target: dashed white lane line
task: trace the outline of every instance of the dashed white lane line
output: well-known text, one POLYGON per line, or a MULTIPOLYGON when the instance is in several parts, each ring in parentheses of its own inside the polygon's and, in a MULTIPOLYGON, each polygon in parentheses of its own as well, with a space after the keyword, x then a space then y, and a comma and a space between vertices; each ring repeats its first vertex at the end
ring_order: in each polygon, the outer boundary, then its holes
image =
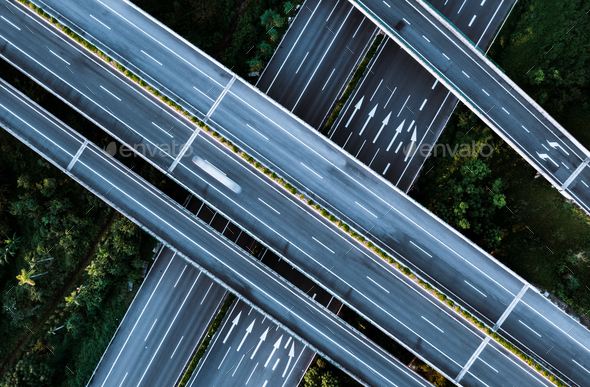
POLYGON ((483 296, 487 298, 487 295, 482 292, 474 286, 467 281, 465 280, 463 281, 469 286, 475 290, 483 296))
POLYGON ((0 16, 2 19, 11 25, 18 30, 21 31, 21 29, 17 26, 11 22, 3 16, 0 16))
POLYGON ((443 333, 445 332, 430 321, 423 316, 421 316, 421 318, 428 322, 430 324, 441 332, 443 333))
POLYGON ((309 53, 310 52, 307 52, 302 61, 298 67, 296 71, 296 75, 300 69, 305 61, 309 53))
POLYGON ((368 166, 370 168, 372 164, 372 163, 379 152, 380 150, 380 148, 378 148, 376 152, 371 160, 371 161, 368 166))
POLYGON ((335 9, 338 5, 339 4, 339 0, 338 0, 332 9, 328 16, 326 20, 326 22, 329 20, 335 9))
POLYGON ((200 303, 200 305, 202 305, 211 289, 213 285, 213 282, 212 282, 209 287, 206 293, 200 303))
POLYGON ((506 109, 502 107, 502 111, 503 110, 508 114, 510 114, 506 109))
POLYGON ((561 161, 562 166, 563 164, 565 168, 569 170, 570 169, 567 165, 562 162, 561 161))
POLYGON ((50 52, 64 62, 65 62, 69 67, 70 63, 54 52, 50 49, 49 50, 50 52))
POLYGON ((99 20, 91 14, 89 16, 102 25, 108 29, 111 30, 111 28, 107 25, 101 21, 99 20))
POLYGON ((444 53, 441 54, 448 60, 450 60, 450 58, 444 53))
POLYGON ((367 276, 367 280, 368 279, 383 290, 389 294, 391 292, 389 291, 385 288, 379 284, 371 278, 367 276))
POLYGON ((352 132, 351 132, 348 137, 342 148, 345 149, 348 142, 352 134, 352 132))
POLYGON ((390 163, 388 163, 382 174, 382 175, 386 175, 385 174, 388 170, 390 166, 390 163))
POLYGON ((583 184, 588 188, 590 188, 583 180, 581 180, 582 184, 583 184))
POLYGON ((231 349, 231 347, 229 347, 221 362, 218 367, 218 371, 220 369, 224 361, 228 354, 231 349))
POLYGON ((100 88, 101 88, 115 98, 119 101, 121 101, 121 99, 107 89, 101 85, 100 84, 100 88))
POLYGON ((177 281, 176 281, 174 286, 173 287, 175 288, 183 275, 188 265, 184 265, 186 266, 184 267, 181 273, 177 279, 177 281))
POLYGON ((476 14, 475 16, 474 14, 471 20, 468 25, 468 27, 471 27, 473 23, 476 18, 476 14))
POLYGON ((467 0, 464 0, 462 4, 457 13, 458 14, 460 13, 467 0))
POLYGON ((470 78, 470 76, 464 71, 461 72, 468 78, 470 78))
POLYGON ((400 116, 409 99, 411 96, 412 95, 408 95, 408 96, 400 110, 397 116, 398 117, 400 116))
POLYGON ((403 143, 403 141, 399 143, 394 153, 395 153, 397 154, 403 143))
POLYGON ((237 370, 245 356, 246 355, 243 355, 239 362, 238 363, 238 364, 234 370, 233 374, 232 372, 232 377, 234 376, 237 370))
POLYGON ((480 5, 481 6, 483 6, 485 4, 486 0, 483 0, 480 5))
POLYGON ((477 360, 479 360, 485 364, 497 373, 499 372, 493 367, 489 364, 480 358, 477 360))
POLYGON ((167 132, 162 128, 155 123, 153 122, 151 123, 159 129, 166 134, 171 137, 173 137, 172 135, 167 132))
POLYGON ((381 80, 376 88, 369 101, 373 101, 372 100, 374 97, 376 93, 381 85, 383 81, 383 79, 381 79, 381 80))
POLYGON ((521 125, 522 128, 528 133, 530 133, 528 129, 525 127, 521 125))
POLYGON ((268 138, 258 131, 248 124, 246 125, 252 130, 258 134, 266 140, 268 140, 268 138))
POLYGON ((141 52, 157 63, 162 66, 162 63, 161 63, 151 56, 144 51, 142 49, 141 52))
POLYGON ((356 204, 363 209, 373 216, 373 217, 378 218, 378 217, 366 208, 360 204, 356 201, 355 202, 356 204))
POLYGON ((425 99, 421 105, 419 109, 419 111, 422 111, 427 101, 427 99, 425 99))
POLYGON ((257 199, 260 201, 268 207, 275 212, 280 215, 280 212, 275 209, 268 204, 260 198, 257 199))
POLYGON ((185 336, 182 336, 173 352, 170 358, 171 359, 172 359, 174 355, 181 343, 184 337, 185 336))
POLYGON ((489 97, 490 96, 488 92, 487 94, 487 90, 486 92, 483 88, 482 91, 489 97))
POLYGON ((410 243, 420 250, 427 255, 432 258, 432 255, 427 252, 419 246, 412 241, 410 241, 410 243))
POLYGON ((576 364, 587 372, 590 373, 590 371, 584 367, 574 359, 571 360, 575 363, 576 363, 576 364))
POLYGON ((433 91, 434 89, 438 83, 438 79, 437 78, 431 88, 433 91))
POLYGON ((409 25, 411 25, 411 23, 404 18, 401 18, 409 25))
POLYGON ((359 23, 359 25, 356 30, 352 37, 353 38, 355 37, 363 23, 366 18, 365 16, 362 21, 361 19, 361 23, 359 23))
POLYGON ((383 0, 383 2, 387 7, 391 8, 391 7, 388 3, 383 0))
POLYGON ((245 384, 248 385, 249 382, 251 378, 259 363, 256 363, 256 364, 250 375, 245 384))
POLYGON ((540 337, 542 337, 542 336, 527 325, 520 320, 519 321, 519 322, 530 330, 534 333, 540 337))
POLYGON ((315 174, 315 175, 321 179, 322 179, 324 178, 312 169, 303 163, 301 161, 301 165, 303 166, 311 172, 315 174))
POLYGON ((330 74, 323 87, 322 86, 322 91, 324 90, 332 76, 335 71, 335 67, 330 74))
POLYGON ((155 321, 153 323, 144 340, 145 341, 147 340, 151 332, 157 321, 157 319, 155 319, 155 321))
POLYGON ((384 106, 383 109, 385 109, 389 102, 392 97, 397 89, 397 87, 395 87, 387 101, 384 106))
POLYGON ((430 43, 430 41, 426 36, 422 35, 422 36, 426 41, 430 43))
POLYGON ((549 151, 549 150, 544 144, 540 144, 545 148, 545 150, 549 151))
POLYGON ((317 243, 321 245, 333 254, 334 254, 334 251, 332 250, 324 244, 322 243, 314 237, 311 238, 314 239, 317 243))

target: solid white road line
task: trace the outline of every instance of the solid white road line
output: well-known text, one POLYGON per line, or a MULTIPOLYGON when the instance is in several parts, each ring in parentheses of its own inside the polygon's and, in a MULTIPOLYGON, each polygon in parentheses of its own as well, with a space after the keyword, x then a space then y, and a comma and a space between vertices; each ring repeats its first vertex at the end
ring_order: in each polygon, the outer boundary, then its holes
POLYGON ((588 188, 590 188, 583 180, 581 180, 582 184, 583 184, 588 188))
POLYGON ((175 288, 183 275, 183 274, 185 271, 188 265, 185 265, 185 266, 182 271, 180 275, 175 283, 175 285, 173 287, 175 288))
POLYGON ((389 291, 385 288, 369 277, 367 275, 367 279, 368 279, 383 290, 389 294, 391 292, 389 291))
POLYGON ((368 167, 371 167, 372 163, 379 152, 380 150, 380 148, 378 148, 378 149, 371 160, 371 161, 368 165, 368 167))
POLYGON ((145 341, 147 340, 151 332, 157 321, 157 319, 155 319, 155 321, 153 323, 144 340, 145 341))
POLYGON ((309 171, 313 173, 318 177, 321 179, 323 179, 323 177, 309 167, 303 163, 301 161, 301 165, 308 169, 309 171))
POLYGON ((339 4, 339 0, 338 0, 332 9, 327 18, 326 21, 327 22, 330 18, 335 9, 338 5, 339 4))
POLYGON ((412 241, 410 241, 410 243, 420 250, 431 258, 432 258, 432 255, 427 252, 419 246, 412 241))
POLYGON ((396 155, 397 154, 403 143, 403 141, 399 143, 395 151, 396 155))
POLYGON ((385 109, 388 104, 390 100, 394 94, 397 88, 398 87, 395 87, 387 101, 384 106, 383 109, 385 109))
POLYGON ((383 79, 381 79, 381 80, 376 88, 369 101, 373 101, 372 100, 374 97, 376 93, 381 85, 383 81, 383 79))
POLYGON ((457 13, 458 14, 460 13, 467 0, 464 0, 462 4, 457 13))
POLYGON ((467 285, 471 287, 478 292, 483 296, 487 298, 487 295, 482 292, 474 286, 467 281, 465 279, 464 281, 467 285))
POLYGON ((464 71, 461 72, 468 78, 470 78, 470 76, 464 71))
POLYGON ((356 201, 355 202, 356 204, 363 209, 373 216, 373 217, 378 218, 378 217, 366 208, 356 201))
POLYGON ((422 36, 426 41, 430 43, 430 41, 426 36, 422 35, 422 36))
POLYGON ((219 370, 228 354, 231 349, 231 346, 230 346, 227 351, 218 367, 218 371, 219 370))
POLYGON ((314 237, 311 238, 317 242, 317 243, 321 245, 333 254, 334 254, 334 251, 332 250, 324 244, 322 243, 314 237))
POLYGON ((120 385, 118 386, 120 387, 122 386, 128 374, 128 373, 127 371, 120 385))
POLYGON ((280 212, 275 209, 272 207, 267 203, 260 198, 257 199, 264 204, 269 208, 275 212, 279 215, 280 215, 280 212))
POLYGON ((419 111, 422 111, 427 101, 427 99, 425 99, 419 109, 419 111))
POLYGON ((171 359, 172 359, 174 355, 181 343, 184 337, 185 336, 182 336, 174 350, 170 358, 171 359))
POLYGON ((482 91, 489 97, 490 96, 487 92, 487 90, 486 92, 483 88, 482 91))
POLYGON ((441 54, 448 60, 450 60, 450 58, 444 53, 441 54))
POLYGON ((471 20, 468 25, 468 27, 471 27, 473 23, 476 18, 476 14, 475 16, 474 14, 471 20))
POLYGON ((237 365, 232 374, 232 378, 234 376, 237 370, 245 356, 245 353, 241 358, 237 365))
POLYGON ((321 90, 323 91, 327 85, 332 76, 335 71, 335 67, 330 74, 324 85, 321 90))
POLYGON ((438 79, 437 78, 431 88, 433 91, 434 89, 438 83, 438 79))
POLYGON ((390 163, 388 163, 382 174, 382 175, 386 175, 385 174, 389 168, 390 167, 390 163))
MULTIPOLYGON (((355 158, 358 158, 358 156, 363 148, 366 142, 366 140, 364 140, 360 148, 357 153, 356 152, 355 158)), ((359 134, 360 136, 360 133, 359 134)))
POLYGON ((351 132, 348 137, 342 148, 345 149, 348 142, 352 134, 352 132, 351 132))
POLYGON ((365 17, 364 16, 360 23, 352 37, 353 38, 355 37, 364 21, 367 18, 365 17))
POLYGON ((111 28, 107 25, 101 21, 99 20, 91 14, 89 16, 102 25, 108 29, 111 30, 111 28))
POLYGON ((587 372, 590 373, 590 371, 584 367, 574 359, 571 360, 575 363, 576 363, 576 364, 587 372))
POLYGON ((508 316, 512 311, 516 305, 521 299, 522 297, 528 289, 530 285, 529 284, 525 284, 521 289, 517 295, 513 300, 506 310, 504 312, 500 318, 496 323, 493 328, 494 332, 498 330, 508 316))
POLYGON ((522 128, 528 133, 530 133, 528 129, 525 127, 521 125, 522 128))
POLYGON ((530 330, 534 333, 540 337, 542 337, 542 336, 527 325, 519 319, 519 322, 530 330))
POLYGON ((503 106, 502 109, 503 110, 508 114, 510 114, 503 106))
POLYGON ((115 98, 119 101, 121 101, 121 99, 107 89, 101 85, 100 84, 100 88, 101 88, 115 98))
POLYGON ((151 123, 167 135, 171 137, 173 137, 172 135, 167 132, 162 128, 155 123, 153 122, 151 123))
POLYGON ((391 6, 384 0, 383 1, 383 2, 387 7, 391 8, 391 6))
POLYGON ((277 358, 277 359, 273 367, 272 366, 272 371, 274 371, 279 363, 280 359, 281 358, 277 358))
POLYGON ((445 332, 430 321, 423 316, 421 316, 421 318, 428 322, 430 324, 441 332, 443 333, 445 332))
POLYGON ((285 350, 289 345, 292 339, 292 335, 291 337, 290 335, 284 347, 285 350))
POLYGON ((18 30, 21 31, 21 29, 17 26, 11 22, 3 16, 0 16, 2 19, 11 25, 18 30))
POLYGON ((213 285, 213 282, 212 282, 209 287, 206 293, 200 303, 200 305, 202 305, 207 296, 213 285))
POLYGON ((480 5, 481 6, 483 6, 486 0, 483 0, 480 5))
POLYGON ((258 131, 248 124, 246 125, 252 130, 258 134, 266 140, 268 140, 268 138, 258 131))
POLYGON ((248 385, 249 382, 251 378, 259 363, 256 363, 256 364, 250 375, 245 384, 248 385))
POLYGON ((411 23, 404 18, 402 18, 404 21, 405 22, 409 25, 411 25, 411 23))
POLYGON ((401 108, 397 116, 398 117, 400 116, 402 111, 403 111, 403 109, 406 105, 408 101, 411 96, 412 95, 408 95, 408 96, 401 108))
POLYGON ((498 373, 498 370, 497 370, 489 364, 483 360, 481 359, 477 359, 479 360, 485 364, 497 373, 498 373))
POLYGON ((158 61, 154 58, 145 52, 146 51, 141 50, 141 52, 157 63, 162 66, 162 63, 158 61))
POLYGON ((61 57, 50 49, 49 50, 50 52, 64 62, 65 62, 69 67, 70 63, 61 57))
POLYGON ((305 61, 309 53, 309 50, 304 57, 302 61, 297 69, 295 74, 297 74, 301 67, 305 61))

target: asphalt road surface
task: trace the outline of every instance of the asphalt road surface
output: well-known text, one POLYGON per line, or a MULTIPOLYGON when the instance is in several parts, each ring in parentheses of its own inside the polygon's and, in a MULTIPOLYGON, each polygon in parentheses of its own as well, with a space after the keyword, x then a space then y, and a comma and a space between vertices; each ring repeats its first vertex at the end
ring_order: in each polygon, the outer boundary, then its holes
POLYGON ((245 303, 237 301, 226 317, 223 323, 187 385, 187 387, 210 386, 238 386, 242 385, 272 387, 297 386, 305 373, 315 353, 287 333, 273 322, 254 310, 245 303))
POLYGON ((442 82, 491 128, 506 141, 526 160, 565 195, 574 199, 586 212, 590 213, 590 190, 582 188, 581 184, 587 184, 590 173, 587 169, 590 152, 577 141, 558 123, 454 28, 444 21, 442 17, 424 1, 418 0, 390 1, 376 0, 349 0, 375 22, 393 39, 442 82))
MULTIPOLYGON (((301 210, 301 203, 286 202, 280 190, 267 183, 261 185, 259 176, 222 151, 206 136, 198 136, 193 146, 202 153, 210 152, 213 165, 239 166, 237 174, 232 172, 231 177, 245 187, 253 187, 243 191, 254 193, 265 191, 267 196, 258 199, 239 195, 227 196, 223 188, 202 171, 195 172, 194 165, 186 159, 174 173, 175 177, 189 185, 192 192, 198 192, 210 202, 219 203, 231 220, 239 219, 238 225, 251 224, 245 229, 254 229, 266 241, 283 255, 287 255, 295 266, 344 300, 357 306, 356 310, 365 316, 374 314, 374 310, 365 303, 368 298, 386 308, 393 307, 385 294, 369 297, 364 293, 352 294, 360 299, 356 302, 349 296, 351 284, 377 293, 379 289, 374 283, 382 284, 390 282, 399 285, 396 279, 399 273, 371 255, 367 256, 350 238, 345 237, 332 227, 319 220, 317 214, 301 210), (335 266, 337 277, 350 279, 333 283, 325 280, 326 271, 335 266), (343 268, 338 257, 346 255, 355 263, 343 268), (292 230, 288 224, 310 224, 308 230, 292 230), (325 234, 333 243, 325 239, 317 239, 312 229, 325 234), (294 217, 294 221, 285 222, 277 213, 294 217), (298 238, 308 238, 298 245, 293 242, 298 238), (322 257, 322 262, 309 260, 309 257, 322 257), (327 264, 326 257, 336 261, 336 265, 327 264), (251 206, 252 212, 244 212, 244 205, 251 206), (343 240, 356 249, 350 252, 343 240), (359 276, 360 269, 366 271, 366 277, 359 276)), ((355 218, 369 220, 376 228, 370 234, 383 233, 386 241, 384 245, 395 246, 402 254, 420 262, 420 266, 438 275, 438 285, 443 281, 448 295, 453 293, 447 290, 451 288, 462 296, 453 297, 481 314, 493 325, 513 309, 508 307, 518 296, 524 282, 427 212, 397 191, 386 185, 357 164, 340 153, 328 143, 315 141, 321 152, 307 152, 310 159, 316 157, 316 174, 342 183, 350 182, 349 188, 359 188, 376 198, 377 202, 366 202, 366 197, 347 208, 356 210, 355 218), (355 180, 337 165, 351 167, 355 175, 363 175, 369 187, 355 180), (394 201, 395 207, 374 192, 385 188, 384 196, 394 201), (385 222, 375 224, 376 213, 381 215, 385 222), (385 211, 382 205, 387 203, 389 209, 385 211), (429 225, 427 230, 419 224, 429 225), (412 219, 403 213, 412 214, 412 219), (432 259, 434 251, 437 259, 432 259)), ((57 89, 65 87, 62 94, 74 99, 76 107, 85 111, 120 138, 128 138, 132 144, 141 138, 144 144, 158 144, 166 134, 157 127, 170 127, 178 125, 173 134, 188 137, 191 129, 180 125, 182 121, 167 110, 158 110, 141 104, 142 99, 135 96, 139 91, 122 84, 120 79, 110 74, 100 75, 100 67, 77 57, 74 67, 79 75, 75 76, 68 75, 69 69, 60 62, 65 54, 70 60, 77 55, 65 46, 51 46, 57 54, 45 55, 43 49, 37 50, 35 45, 42 44, 39 40, 45 34, 38 31, 40 36, 22 46, 28 50, 26 59, 20 66, 37 71, 33 56, 39 54, 48 65, 55 65, 54 71, 68 77, 68 82, 79 84, 78 94, 62 81, 58 81, 45 69, 39 73, 53 79, 50 83, 57 89), (81 97, 79 93, 93 79, 91 86, 102 93, 100 98, 105 99, 112 108, 108 109, 94 102, 85 102, 91 93, 81 97), (126 100, 125 106, 112 101, 113 94, 126 100), (103 80, 108 81, 108 93, 95 85, 102 85, 103 80), (149 120, 135 128, 123 122, 137 124, 139 119, 149 120), (157 115, 159 125, 154 125, 150 112, 157 115), (166 119, 170 125, 166 126, 161 121, 166 119), (139 116, 134 111, 146 112, 139 116), (144 131, 139 138, 138 130, 144 131)), ((232 119, 243 98, 237 99, 241 92, 247 92, 247 87, 238 81, 234 83, 235 91, 227 93, 217 108, 220 119, 229 120, 228 127, 243 127, 243 121, 232 123, 232 119)), ((416 336, 402 327, 382 327, 392 323, 388 317, 381 316, 385 322, 379 326, 402 341, 408 340, 416 352, 421 345, 416 336)), ((584 346, 575 342, 566 332, 558 332, 560 347, 569 354, 574 347, 583 354, 587 350, 584 346)), ((293 155, 285 154, 282 146, 267 147, 283 155, 285 167, 298 166, 299 171, 305 171, 305 165, 293 161, 293 155)), ((524 327, 513 333, 523 344, 528 340, 536 340, 536 336, 524 327)), ((151 161, 165 170, 172 160, 164 154, 160 154, 151 161)), ((270 137, 268 125, 259 125, 254 121, 267 120, 255 114, 251 122, 270 137)), ((314 131, 302 131, 297 138, 300 144, 311 137, 318 136, 314 131)), ((560 356, 557 348, 547 354, 536 354, 553 364, 552 356, 560 356)), ((549 316, 555 307, 545 300, 542 313, 549 316)), ((299 124, 287 118, 283 124, 295 130, 299 124)), ((457 375, 456 365, 448 364, 447 372, 451 375, 457 375)), ((3 55, 23 52, 4 46, 3 55)), ((328 196, 337 201, 343 198, 332 191, 328 196)), ((325 192, 331 187, 319 183, 318 189, 325 192)), ((259 140, 260 132, 245 132, 259 140)), ((403 259, 396 251, 385 248, 398 258, 403 259)), ((551 330, 555 328, 547 321, 544 329, 551 330)), ((426 351, 423 356, 440 356, 426 351)), ((43 28, 33 24, 26 28, 43 28)), ((20 22, 29 21, 25 16, 20 22)), ((254 100, 255 105, 262 102, 254 100)), ((341 192, 345 196, 350 192, 341 192)), ((531 312, 531 318, 537 317, 531 312)))
MULTIPOLYGON (((384 385, 425 386, 429 385, 406 367, 324 308, 274 274, 185 209, 181 207, 101 150, 18 92, 2 81, 0 85, 0 126, 41 155, 55 166, 147 231, 170 246, 180 246, 172 249, 186 258, 186 262, 197 268, 207 267, 206 274, 235 293, 246 297, 259 312, 270 311, 276 323, 289 327, 289 332, 300 340, 304 338, 311 348, 338 364, 351 374, 371 385, 384 385)), ((191 295, 198 279, 193 280, 184 300, 191 295)))
MULTIPOLYGON (((352 155, 404 191, 409 191, 427 157, 433 153, 429 150, 436 143, 458 100, 450 91, 393 41, 386 38, 380 48, 329 134, 330 138, 352 155)), ((470 0, 466 1, 436 1, 432 3, 449 20, 462 28, 471 40, 479 43, 481 48, 485 48, 512 5, 511 1, 487 2, 470 0)), ((443 157, 439 149, 438 156, 443 157)))
POLYGON ((345 0, 308 0, 300 10, 295 20, 256 85, 259 89, 314 128, 319 128, 324 124, 351 77, 370 46, 378 29, 360 12, 345 0))

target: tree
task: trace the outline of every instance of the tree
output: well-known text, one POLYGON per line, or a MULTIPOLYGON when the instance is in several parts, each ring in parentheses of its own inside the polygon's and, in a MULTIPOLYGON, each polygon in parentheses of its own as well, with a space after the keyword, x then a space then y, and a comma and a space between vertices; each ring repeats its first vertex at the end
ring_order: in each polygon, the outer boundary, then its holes
POLYGON ((0 263, 8 262, 8 255, 13 256, 15 255, 20 243, 21 238, 16 236, 15 232, 12 238, 8 237, 7 236, 5 241, 6 245, 4 246, 3 250, 0 250, 0 253, 2 257, 2 260, 0 260, 0 263))
POLYGON ((287 16, 294 8, 294 5, 289 1, 288 1, 284 3, 283 2, 284 12, 287 16))
POLYGON ((19 281, 19 285, 29 284, 30 285, 34 287, 35 283, 31 278, 31 277, 34 272, 35 271, 31 269, 29 272, 25 272, 25 269, 21 269, 21 274, 16 276, 16 277, 19 281))
POLYGON ((261 24, 266 27, 267 31, 275 27, 279 28, 284 25, 285 21, 285 20, 282 16, 271 9, 267 9, 261 17, 261 24))
POLYGON ((272 54, 272 46, 268 43, 264 41, 260 43, 258 47, 261 54, 263 61, 267 61, 271 58, 272 54))
POLYGON ((250 72, 259 72, 263 70, 265 65, 265 64, 262 60, 257 57, 253 59, 246 62, 249 66, 250 70, 250 72))

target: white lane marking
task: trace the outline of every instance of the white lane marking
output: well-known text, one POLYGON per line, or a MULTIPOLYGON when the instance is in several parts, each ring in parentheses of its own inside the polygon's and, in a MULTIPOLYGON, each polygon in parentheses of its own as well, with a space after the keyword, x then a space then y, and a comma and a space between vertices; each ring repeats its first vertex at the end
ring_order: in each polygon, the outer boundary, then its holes
POLYGON ((419 111, 422 111, 427 101, 427 99, 425 99, 419 109, 419 111))
POLYGON ((480 5, 481 6, 483 6, 486 0, 483 0, 480 5))
POLYGON ((91 14, 89 16, 102 25, 108 29, 111 30, 111 28, 107 25, 101 21, 99 20, 91 14))
POLYGON ((581 180, 582 184, 583 184, 588 188, 590 188, 583 180, 581 180))
POLYGON ((360 23, 352 37, 353 38, 355 37, 361 26, 366 18, 367 17, 362 17, 364 18, 360 21, 362 22, 360 23))
POLYGON ((545 150, 549 151, 549 150, 544 144, 540 144, 545 148, 545 150))
POLYGON ((565 168, 569 170, 570 169, 567 165, 562 162, 561 163, 565 168))
POLYGON ((464 282, 478 292, 483 296, 487 298, 487 295, 482 292, 474 286, 467 281, 465 279, 464 282))
POLYGON ((144 340, 145 341, 147 340, 151 332, 157 321, 157 319, 155 319, 155 321, 153 323, 144 340))
POLYGON ((410 243, 420 250, 431 258, 432 258, 432 255, 427 252, 419 246, 412 241, 410 241, 410 243))
POLYGON ((272 371, 274 371, 279 363, 280 359, 281 358, 277 358, 277 359, 273 367, 272 366, 272 371))
POLYGON ((206 293, 200 303, 200 305, 202 305, 206 298, 213 285, 213 282, 212 282, 209 287, 206 293))
POLYGON ((122 386, 128 374, 128 373, 127 371, 120 385, 118 386, 120 387, 122 386))
POLYGON ((489 97, 490 96, 487 92, 487 90, 486 92, 483 88, 482 91, 489 97))
POLYGON ((289 345, 292 339, 292 335, 291 337, 290 335, 284 347, 285 350, 289 345))
POLYGON ((309 167, 303 163, 301 161, 301 165, 303 166, 313 173, 318 177, 321 179, 323 179, 323 177, 309 167))
POLYGON ((172 135, 167 132, 162 128, 155 123, 153 122, 151 123, 159 129, 166 134, 171 137, 173 137, 172 135))
POLYGON ((410 132, 415 122, 415 120, 412 120, 412 121, 409 126, 407 130, 407 132, 410 132))
POLYGON ((510 114, 503 106, 502 109, 503 110, 508 114, 510 114))
POLYGON ((468 25, 468 27, 471 27, 473 23, 476 18, 476 14, 475 16, 474 14, 471 20, 468 25))
POLYGON ((431 88, 433 91, 434 89, 438 83, 438 79, 437 78, 431 88))
POLYGON ((388 163, 382 174, 382 175, 386 175, 385 174, 389 168, 390 167, 390 163, 388 163))
POLYGON ((268 138, 258 131, 248 124, 247 125, 248 127, 255 132, 265 139, 268 140, 268 138))
POLYGON ((57 57, 67 64, 68 64, 69 67, 70 63, 61 57, 50 49, 49 50, 50 52, 57 57))
POLYGON ((530 133, 528 129, 525 127, 521 125, 522 128, 528 133, 530 133))
POLYGON ((405 18, 401 18, 409 25, 411 25, 410 21, 409 23, 405 18))
POLYGON ((394 153, 395 153, 397 154, 403 143, 403 141, 399 143, 394 153))
POLYGON ((385 288, 379 284, 371 278, 367 276, 367 280, 368 279, 383 290, 389 294, 391 292, 389 291, 385 288))
POLYGON ((280 212, 275 209, 265 202, 260 198, 257 199, 260 201, 268 207, 279 215, 280 215, 280 212))
POLYGON ((324 244, 322 243, 314 237, 311 238, 314 239, 317 243, 321 245, 332 253, 334 254, 334 251, 329 248, 324 244))
POLYGON ((356 201, 355 202, 356 204, 363 209, 373 216, 373 217, 378 218, 378 217, 366 208, 360 204, 356 201))
POLYGON ((486 387, 491 387, 487 384, 485 383, 480 379, 472 373, 470 372, 468 373, 483 385, 486 387))
POLYGON ((467 0, 464 0, 464 1, 459 9, 457 13, 458 14, 460 13, 467 0))
POLYGON ((497 373, 499 372, 493 367, 489 364, 480 358, 477 359, 479 360, 485 364, 497 373))
POLYGON ((352 134, 352 132, 351 132, 348 137, 342 148, 345 149, 348 142, 352 134))
POLYGON ((151 56, 144 51, 142 49, 141 52, 157 63, 162 66, 162 63, 161 63, 151 56))
POLYGON ((443 333, 445 332, 430 321, 423 316, 421 316, 421 318, 428 322, 430 324, 441 332, 443 333))
POLYGON ((246 355, 243 355, 239 362, 238 363, 238 364, 234 370, 232 374, 232 378, 234 376, 237 370, 245 356, 246 355))
POLYGON ((450 60, 450 58, 444 53, 441 54, 448 60, 450 60))
POLYGON ((587 372, 590 373, 590 371, 577 362, 575 359, 572 359, 573 362, 576 363, 576 364, 587 372))
POLYGON ((17 26, 11 22, 3 16, 0 16, 2 19, 11 25, 18 30, 21 31, 21 29, 17 26))
POLYGON ((430 43, 430 41, 426 36, 422 35, 422 36, 426 41, 430 43))
POLYGON ((249 382, 251 378, 259 363, 257 363, 251 373, 245 384, 247 385, 249 382))
POLYGON ((338 0, 329 14, 326 20, 326 22, 329 20, 336 7, 338 6, 339 2, 339 0, 338 0))
POLYGON ((461 72, 468 78, 470 78, 470 76, 464 71, 461 72))
POLYGON ((107 89, 101 85, 100 84, 100 88, 101 88, 115 98, 119 101, 121 101, 121 99, 107 89))
POLYGON ((322 91, 324 90, 332 76, 335 71, 335 67, 330 74, 323 87, 322 86, 322 91))
MULTIPOLYGON (((366 142, 366 140, 364 140, 360 148, 355 156, 355 158, 358 158, 358 156, 363 148, 366 142)), ((360 133, 359 134, 360 136, 360 133)))
POLYGON ((385 109, 389 102, 392 97, 397 89, 397 87, 395 87, 387 101, 384 106, 383 109, 385 109))
POLYGON ((193 88, 211 101, 215 102, 216 101, 212 98, 206 93, 205 93, 196 87, 194 85, 193 88))
POLYGON ((309 53, 309 50, 304 57, 302 61, 298 67, 296 71, 296 75, 305 61, 309 53))
POLYGON ((386 4, 385 0, 383 0, 383 3, 390 8, 392 7, 387 3, 386 4))
POLYGON ((185 336, 182 336, 174 350, 170 358, 171 359, 172 359, 174 355, 181 343, 184 337, 185 336))
POLYGON ((542 337, 542 336, 527 325, 523 322, 520 319, 519 322, 530 330, 534 333, 540 337, 542 337))
POLYGON ((376 93, 381 85, 383 81, 383 80, 382 78, 375 90, 370 99, 371 102, 374 97, 376 93))
POLYGON ((398 117, 400 116, 403 110, 403 109, 406 105, 408 101, 411 96, 411 94, 410 94, 405 101, 399 112, 397 116, 398 117))
POLYGON ((368 166, 369 167, 371 167, 372 163, 379 152, 380 150, 380 148, 378 148, 378 149, 371 160, 371 161, 368 166))
POLYGON ((180 275, 175 283, 175 285, 173 287, 175 288, 183 275, 183 274, 185 271, 188 265, 185 265, 185 266, 182 271, 180 275))
POLYGON ((503 313, 494 326, 492 330, 497 331, 507 318, 510 313, 512 313, 513 310, 529 288, 529 284, 525 284, 520 290, 516 297, 512 300, 510 304, 503 313))
POLYGON ((218 371, 219 370, 228 354, 231 349, 231 346, 230 346, 227 351, 218 367, 218 371))

